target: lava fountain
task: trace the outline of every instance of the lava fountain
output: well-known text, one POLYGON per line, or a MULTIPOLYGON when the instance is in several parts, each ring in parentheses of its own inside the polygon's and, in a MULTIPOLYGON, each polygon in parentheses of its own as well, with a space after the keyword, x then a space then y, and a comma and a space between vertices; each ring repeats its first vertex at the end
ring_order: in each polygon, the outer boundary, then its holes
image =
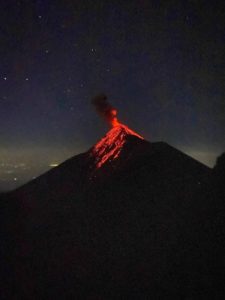
POLYGON ((95 158, 96 167, 99 168, 107 162, 110 162, 118 158, 124 145, 126 141, 128 136, 131 135, 138 137, 136 138, 144 139, 144 138, 129 128, 125 125, 119 122, 117 116, 117 111, 107 100, 106 95, 102 94, 97 96, 92 99, 92 103, 95 107, 98 113, 112 128, 93 148, 91 153, 95 158))

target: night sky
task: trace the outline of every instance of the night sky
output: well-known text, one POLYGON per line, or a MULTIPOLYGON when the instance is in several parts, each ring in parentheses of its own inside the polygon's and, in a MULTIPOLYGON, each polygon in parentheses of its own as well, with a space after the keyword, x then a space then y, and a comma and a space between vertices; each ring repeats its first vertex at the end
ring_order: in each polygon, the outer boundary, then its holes
POLYGON ((11 189, 25 182, 72 156, 87 150, 106 133, 108 127, 96 113, 91 104, 91 98, 99 93, 106 93, 112 105, 117 108, 119 120, 151 141, 162 140, 172 145, 207 164, 213 166, 218 155, 225 150, 225 15, 224 1, 147 1, 143 0, 115 1, 82 0, 52 1, 46 0, 2 1, 0 9, 0 49, 1 53, 0 66, 0 190, 11 189))

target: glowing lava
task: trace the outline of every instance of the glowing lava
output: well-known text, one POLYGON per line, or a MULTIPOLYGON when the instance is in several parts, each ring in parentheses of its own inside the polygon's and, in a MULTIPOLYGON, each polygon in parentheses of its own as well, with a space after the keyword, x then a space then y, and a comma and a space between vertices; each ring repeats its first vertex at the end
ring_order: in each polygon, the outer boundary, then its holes
POLYGON ((99 168, 108 161, 111 161, 117 159, 122 149, 128 135, 132 135, 137 137, 141 139, 145 139, 144 138, 124 125, 118 122, 118 121, 116 117, 116 112, 115 110, 114 118, 112 118, 112 122, 113 128, 93 147, 92 154, 96 159, 95 161, 96 163, 97 168, 99 168))
POLYGON ((92 149, 91 154, 95 159, 96 167, 99 168, 108 161, 110 162, 118 157, 127 139, 127 136, 132 135, 142 139, 144 138, 138 134, 119 122, 117 116, 117 111, 107 100, 107 96, 104 94, 99 94, 92 99, 92 103, 94 106, 97 112, 112 128, 92 149))

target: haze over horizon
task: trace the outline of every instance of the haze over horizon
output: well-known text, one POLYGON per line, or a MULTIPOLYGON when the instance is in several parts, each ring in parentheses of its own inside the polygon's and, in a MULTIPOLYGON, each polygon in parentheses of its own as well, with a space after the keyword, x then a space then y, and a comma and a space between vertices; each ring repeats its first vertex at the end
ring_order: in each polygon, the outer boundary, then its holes
MULTIPOLYGON (((94 145, 89 145, 87 148, 81 147, 79 152, 74 149, 64 148, 59 149, 55 147, 51 149, 47 148, 38 148, 30 150, 28 147, 25 152, 24 149, 18 149, 16 156, 13 149, 11 153, 7 150, 5 151, 1 151, 1 155, 2 161, 0 164, 0 174, 1 178, 0 183, 0 192, 6 192, 14 189, 20 186, 46 172, 52 168, 57 166, 66 160, 74 156, 86 151, 94 145), (33 156, 35 152, 36 161, 34 163, 33 156)), ((216 160, 215 153, 211 152, 206 152, 202 151, 196 152, 191 149, 179 147, 176 148, 180 150, 202 163, 210 167, 214 167, 216 160)))

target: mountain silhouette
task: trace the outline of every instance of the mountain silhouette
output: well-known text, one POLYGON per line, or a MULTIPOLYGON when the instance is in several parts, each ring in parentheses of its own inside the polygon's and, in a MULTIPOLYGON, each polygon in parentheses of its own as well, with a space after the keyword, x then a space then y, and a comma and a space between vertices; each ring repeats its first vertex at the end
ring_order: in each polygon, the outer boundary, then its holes
POLYGON ((159 184, 169 184, 170 181, 177 181, 177 184, 184 185, 192 184, 198 186, 207 176, 210 172, 209 168, 167 144, 162 142, 150 143, 124 125, 113 127, 98 143, 85 153, 76 156, 70 159, 43 175, 16 190, 15 193, 21 196, 32 197, 36 195, 39 197, 42 193, 48 197, 57 198, 82 194, 101 181, 111 180, 115 177, 120 175, 122 180, 128 176, 135 177, 137 181, 139 177, 144 180, 142 177, 154 177, 150 180, 160 179, 159 184), (139 176, 135 175, 139 172, 139 176), (124 178, 121 174, 124 173, 124 178))
POLYGON ((24 299, 164 299, 204 299, 223 296, 222 281, 223 270, 212 258, 216 254, 221 260, 223 255, 215 232, 221 232, 221 218, 216 218, 218 210, 215 206, 215 198, 212 189, 216 189, 213 182, 214 171, 164 142, 151 143, 124 125, 120 124, 111 129, 99 142, 86 152, 72 158, 9 194, 6 201, 2 201, 4 226, 3 237, 4 241, 3 262, 4 269, 3 276, 5 298, 15 295, 24 299))

